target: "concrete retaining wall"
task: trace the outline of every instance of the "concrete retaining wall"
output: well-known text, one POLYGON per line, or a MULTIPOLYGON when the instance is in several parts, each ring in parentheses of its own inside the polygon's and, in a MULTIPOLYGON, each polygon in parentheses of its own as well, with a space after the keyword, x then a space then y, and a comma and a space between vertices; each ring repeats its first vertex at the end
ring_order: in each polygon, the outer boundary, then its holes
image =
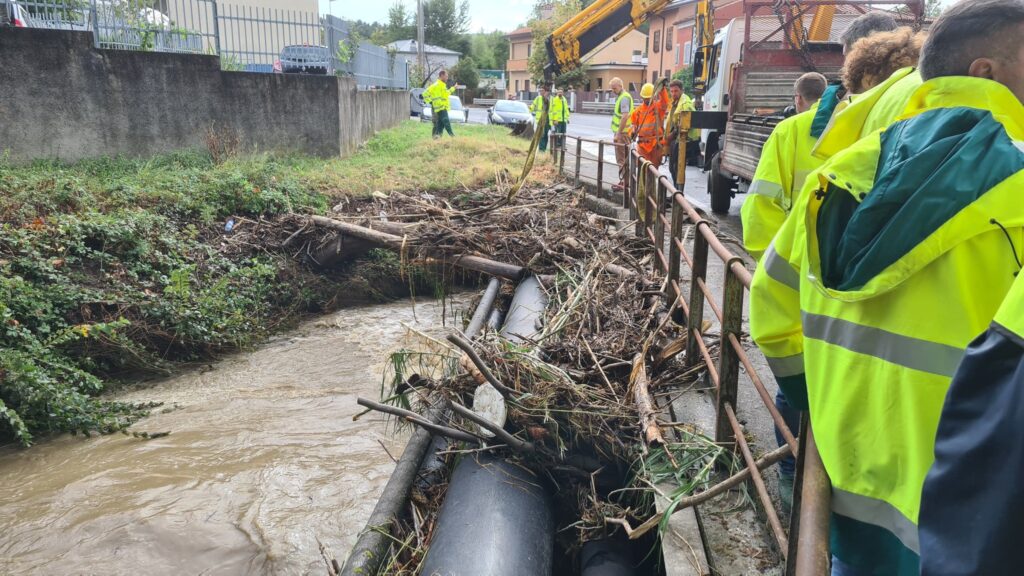
POLYGON ((70 161, 91 157, 117 155, 142 156, 184 148, 205 147, 207 135, 212 132, 223 138, 237 138, 242 151, 301 152, 325 157, 348 153, 378 130, 394 126, 409 116, 408 95, 403 91, 356 92, 354 80, 329 76, 266 74, 222 71, 215 56, 94 49, 91 33, 35 29, 5 29, 0 38, 0 152, 16 163, 47 157, 70 161))

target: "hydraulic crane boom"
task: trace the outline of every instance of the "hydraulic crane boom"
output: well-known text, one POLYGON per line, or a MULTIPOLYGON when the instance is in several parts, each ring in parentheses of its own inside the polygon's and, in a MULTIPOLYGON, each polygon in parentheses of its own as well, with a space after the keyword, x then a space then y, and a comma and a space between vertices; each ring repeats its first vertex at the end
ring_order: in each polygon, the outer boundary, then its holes
POLYGON ((546 46, 548 62, 545 66, 545 79, 549 80, 559 75, 579 68, 584 57, 595 50, 610 38, 616 41, 632 30, 640 26, 651 16, 669 4, 670 0, 598 0, 554 31, 546 40, 546 46))

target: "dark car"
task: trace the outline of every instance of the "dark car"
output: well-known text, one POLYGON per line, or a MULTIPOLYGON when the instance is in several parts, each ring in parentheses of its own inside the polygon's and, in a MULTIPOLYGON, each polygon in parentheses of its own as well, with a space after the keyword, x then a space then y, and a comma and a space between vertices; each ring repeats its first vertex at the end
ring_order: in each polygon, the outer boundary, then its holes
POLYGON ((330 53, 326 47, 320 46, 293 45, 284 47, 280 55, 280 63, 281 69, 284 73, 327 74, 330 66, 330 53))
POLYGON ((519 124, 532 124, 534 121, 534 117, 529 108, 524 102, 511 100, 498 100, 493 107, 488 109, 488 123, 493 124, 511 126, 519 124))

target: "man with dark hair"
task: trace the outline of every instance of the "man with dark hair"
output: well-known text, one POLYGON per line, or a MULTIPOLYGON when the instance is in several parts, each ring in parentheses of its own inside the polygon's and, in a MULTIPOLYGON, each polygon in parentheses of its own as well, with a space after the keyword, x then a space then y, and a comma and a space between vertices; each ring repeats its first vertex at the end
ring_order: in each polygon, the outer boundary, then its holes
POLYGON ((699 152, 700 129, 689 129, 686 134, 681 134, 679 125, 684 113, 696 111, 694 102, 684 91, 683 83, 679 80, 672 80, 669 85, 669 91, 672 99, 666 131, 669 144, 669 157, 670 171, 677 190, 682 191, 684 182, 678 177, 680 167, 679 165, 680 147, 684 147, 685 157, 689 159, 691 150, 699 152))
POLYGON ((545 153, 547 149, 548 137, 552 121, 550 110, 551 101, 550 96, 550 88, 546 85, 541 85, 539 89, 538 94, 530 105, 530 109, 535 118, 535 129, 541 131, 538 150, 545 153), (548 112, 547 116, 543 115, 546 110, 548 112))
POLYGON ((840 40, 843 45, 844 54, 850 51, 856 41, 879 32, 885 32, 895 30, 898 26, 894 18, 891 14, 883 12, 871 12, 862 15, 855 19, 847 29, 841 35, 840 40))
MULTIPOLYGON (((1024 527, 1024 453, 1020 447, 1024 431, 1024 272, 1019 271, 1024 246, 1008 239, 1021 237, 1010 224, 1021 222, 1020 183, 1014 211, 991 211, 990 222, 1010 228, 1000 249, 1013 252, 1018 262, 1014 286, 1002 303, 987 331, 970 344, 951 383, 938 426, 935 443, 935 461, 925 481, 921 500, 920 531, 922 571, 923 576, 940 576, 966 574, 1007 575, 1020 573, 1020 545, 1024 527)), ((920 61, 924 77, 950 81, 959 75, 992 79, 1009 88, 1020 102, 1024 100, 1024 0, 981 0, 952 6, 936 21, 920 61)), ((1019 124, 1024 116, 1024 105, 1012 112, 1019 124)), ((1020 131, 1010 135, 1019 143, 1024 136, 1020 131)), ((986 168, 978 166, 977 176, 986 168)))
POLYGON ((447 87, 448 72, 442 69, 438 74, 438 78, 422 95, 425 103, 431 107, 433 119, 433 131, 432 135, 435 140, 441 137, 446 130, 450 137, 454 136, 449 118, 450 102, 450 96, 456 91, 456 86, 447 87))
POLYGON ((923 531, 917 530, 925 478, 935 458, 936 432, 947 389, 969 342, 989 326, 1021 270, 1024 230, 1024 104, 1024 0, 968 0, 948 9, 936 22, 921 54, 932 62, 897 123, 870 134, 828 160, 809 177, 797 203, 755 273, 751 290, 751 333, 758 345, 775 356, 772 369, 790 404, 809 411, 815 442, 831 483, 833 574, 919 574, 923 541, 936 540, 949 554, 924 563, 928 574, 1004 574, 1018 571, 1014 544, 1020 541, 1019 529, 1003 535, 1007 548, 995 550, 979 531, 1012 511, 992 500, 979 507, 983 491, 995 498, 1019 498, 1019 477, 998 486, 977 485, 1022 464, 1019 420, 1012 431, 1011 451, 979 458, 973 434, 1006 440, 1008 432, 992 430, 994 422, 971 420, 971 409, 947 410, 953 421, 939 435, 940 463, 929 481, 941 512, 921 514, 923 531), (964 567, 951 559, 960 559, 956 544, 971 549, 979 558, 997 552, 1012 560, 1009 570, 964 567), (948 52, 960 52, 953 64, 937 65, 948 52), (949 474, 949 463, 964 458, 949 474))

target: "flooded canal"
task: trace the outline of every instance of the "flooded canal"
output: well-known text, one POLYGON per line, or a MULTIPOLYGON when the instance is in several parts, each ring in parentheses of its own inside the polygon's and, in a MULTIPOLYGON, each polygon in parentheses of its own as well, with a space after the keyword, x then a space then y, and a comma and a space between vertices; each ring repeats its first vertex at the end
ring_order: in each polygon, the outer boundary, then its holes
MULTIPOLYGON (((30 450, 0 449, 0 571, 4 574, 325 574, 317 538, 342 561, 365 522, 394 465, 384 448, 398 458, 406 437, 391 438, 390 429, 377 414, 353 422, 357 395, 377 399, 388 353, 418 343, 402 324, 435 334, 443 332, 440 302, 404 302, 340 311, 305 324, 257 349, 114 398, 126 401, 161 401, 181 409, 155 413, 132 430, 154 432, 171 431, 169 436, 146 441, 118 434, 88 439, 66 437, 42 441, 30 450)), ((469 300, 456 298, 456 308, 469 300)))

